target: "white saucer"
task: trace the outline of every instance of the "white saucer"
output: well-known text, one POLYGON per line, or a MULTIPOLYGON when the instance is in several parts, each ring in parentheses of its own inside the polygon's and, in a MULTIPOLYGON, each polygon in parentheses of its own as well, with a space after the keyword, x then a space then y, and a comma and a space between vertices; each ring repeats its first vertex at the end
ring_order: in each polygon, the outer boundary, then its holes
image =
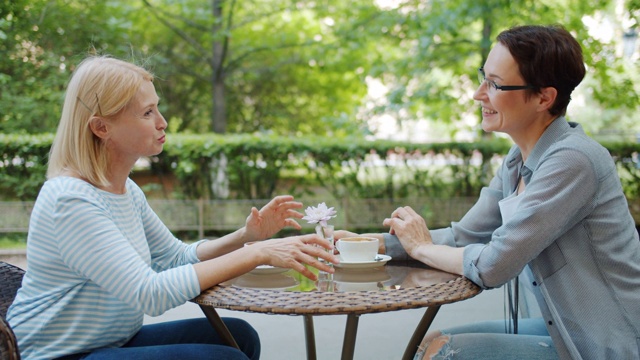
POLYGON ((251 274, 257 274, 261 275, 272 274, 277 274, 285 272, 289 270, 288 268, 274 267, 275 266, 265 265, 261 265, 250 271, 251 274))
POLYGON ((359 269, 374 268, 384 266, 388 261, 392 259, 392 257, 387 255, 378 254, 376 258, 380 260, 365 261, 353 262, 342 261, 338 264, 333 265, 336 267, 348 269, 359 269))

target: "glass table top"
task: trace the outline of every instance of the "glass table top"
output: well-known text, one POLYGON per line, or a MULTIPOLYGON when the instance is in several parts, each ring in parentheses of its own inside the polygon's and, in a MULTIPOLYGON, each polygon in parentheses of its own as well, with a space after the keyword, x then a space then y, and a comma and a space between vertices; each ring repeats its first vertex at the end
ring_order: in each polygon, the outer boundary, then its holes
POLYGON ((381 263, 380 266, 364 267, 336 267, 334 274, 323 273, 314 268, 308 267, 312 272, 318 276, 318 280, 314 281, 307 278, 293 270, 269 267, 260 267, 251 272, 219 285, 243 288, 303 292, 319 291, 328 292, 377 291, 385 291, 422 286, 427 286, 455 279, 456 275, 433 269, 414 261, 390 261, 381 263))

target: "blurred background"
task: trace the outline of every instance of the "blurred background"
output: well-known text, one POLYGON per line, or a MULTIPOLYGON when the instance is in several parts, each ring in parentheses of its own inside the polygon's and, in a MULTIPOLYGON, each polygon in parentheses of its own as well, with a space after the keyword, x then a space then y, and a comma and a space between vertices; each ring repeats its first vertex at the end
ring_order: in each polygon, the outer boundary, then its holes
POLYGON ((76 64, 88 54, 107 54, 146 66, 157 75, 156 85, 162 97, 162 108, 172 132, 273 133, 285 136, 316 135, 339 136, 354 135, 414 141, 472 140, 484 135, 478 129, 479 111, 471 97, 477 86, 477 68, 482 66, 497 34, 511 25, 562 23, 583 45, 589 75, 574 96, 570 113, 594 135, 615 134, 631 139, 640 128, 639 115, 638 28, 639 0, 540 0, 448 0, 332 0, 310 1, 272 0, 2 0, 0 7, 0 133, 54 133, 61 108, 64 88, 76 64))
POLYGON ((0 5, 0 211, 0 231, 24 242, 30 209, 45 178, 47 155, 61 110, 65 86, 76 65, 89 54, 106 54, 142 65, 154 72, 162 111, 168 121, 166 150, 156 158, 142 159, 131 177, 143 187, 157 212, 180 237, 188 239, 225 232, 242 224, 251 205, 259 205, 276 194, 291 193, 311 205, 324 201, 340 211, 336 226, 357 230, 379 230, 382 219, 398 205, 413 204, 435 226, 444 226, 464 214, 511 144, 502 136, 480 131, 480 110, 471 97, 478 85, 477 68, 482 66, 498 32, 518 24, 562 24, 582 43, 588 75, 575 92, 567 117, 582 124, 588 133, 609 148, 617 163, 631 208, 637 209, 640 183, 637 158, 640 129, 640 44, 638 40, 639 0, 477 0, 322 0, 312 1, 270 0, 0 0, 0 5))

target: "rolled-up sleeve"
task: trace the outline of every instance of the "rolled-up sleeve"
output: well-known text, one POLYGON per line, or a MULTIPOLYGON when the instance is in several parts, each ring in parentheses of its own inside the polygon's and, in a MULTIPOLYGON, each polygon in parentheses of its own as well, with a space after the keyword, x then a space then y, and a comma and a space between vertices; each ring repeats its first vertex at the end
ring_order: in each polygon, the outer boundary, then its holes
POLYGON ((393 260, 401 261, 405 260, 409 260, 411 259, 401 244, 397 236, 388 233, 383 234, 385 245, 385 254, 391 256, 393 260))
POLYGON ((466 246, 463 253, 463 272, 466 277, 473 282, 482 288, 486 289, 490 289, 491 287, 486 286, 482 280, 479 269, 477 267, 477 259, 480 258, 482 252, 483 252, 487 245, 481 244, 472 244, 466 246))

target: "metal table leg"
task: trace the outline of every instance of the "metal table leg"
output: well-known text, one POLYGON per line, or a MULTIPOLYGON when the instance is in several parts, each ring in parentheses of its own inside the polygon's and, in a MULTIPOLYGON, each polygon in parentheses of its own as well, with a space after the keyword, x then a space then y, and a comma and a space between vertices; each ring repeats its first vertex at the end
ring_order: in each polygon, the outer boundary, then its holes
POLYGON ((347 320, 344 337, 342 353, 341 360, 352 360, 354 356, 355 346, 359 316, 361 315, 352 314, 347 315, 347 320))
POLYGON ((228 345, 240 349, 237 343, 228 329, 220 317, 215 310, 215 308, 209 306, 199 305, 205 315, 218 334, 220 335, 224 342, 228 345))
POLYGON ((308 360, 316 360, 316 356, 315 335, 314 330, 313 315, 304 315, 303 318, 304 320, 305 338, 307 357, 308 360))
POLYGON ((417 352, 417 349, 434 319, 436 315, 439 310, 440 306, 429 306, 426 311, 416 328, 405 350, 402 360, 412 360, 417 352))

